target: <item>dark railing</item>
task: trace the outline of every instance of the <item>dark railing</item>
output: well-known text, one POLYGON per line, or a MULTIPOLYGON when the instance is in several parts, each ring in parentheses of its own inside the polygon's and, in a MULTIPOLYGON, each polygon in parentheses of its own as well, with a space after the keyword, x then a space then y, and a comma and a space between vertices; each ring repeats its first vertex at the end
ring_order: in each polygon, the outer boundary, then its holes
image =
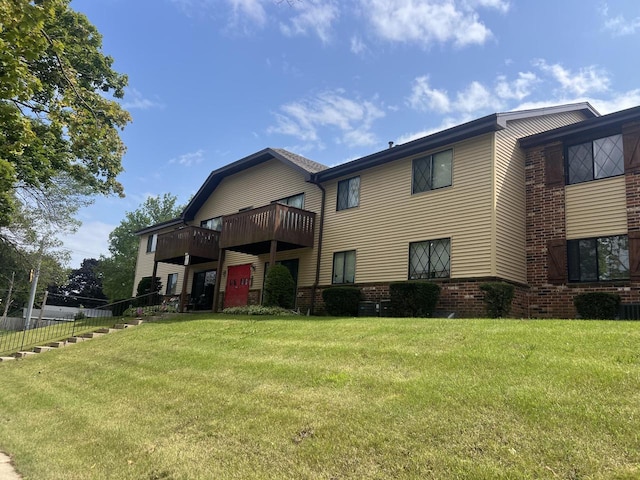
POLYGON ((256 244, 273 240, 301 247, 313 247, 314 233, 315 213, 294 207, 276 203, 223 217, 223 225, 219 244, 223 248, 230 248, 243 245, 256 244))
POLYGON ((183 263, 185 254, 189 254, 193 263, 196 261, 213 261, 218 259, 219 253, 219 244, 220 232, 210 229, 192 226, 187 227, 159 235, 155 255, 155 261, 171 263, 183 263))
MULTIPOLYGON (((129 299, 96 308, 84 309, 75 314, 61 315, 58 319, 47 318, 43 319, 31 318, 29 322, 24 318, 0 318, 0 356, 8 356, 20 351, 27 351, 39 346, 45 346, 49 343, 60 341, 65 341, 102 328, 110 328, 121 322, 126 310, 133 306, 146 304, 147 298, 158 298, 157 292, 129 299)), ((144 310, 145 306, 137 308, 144 310)))

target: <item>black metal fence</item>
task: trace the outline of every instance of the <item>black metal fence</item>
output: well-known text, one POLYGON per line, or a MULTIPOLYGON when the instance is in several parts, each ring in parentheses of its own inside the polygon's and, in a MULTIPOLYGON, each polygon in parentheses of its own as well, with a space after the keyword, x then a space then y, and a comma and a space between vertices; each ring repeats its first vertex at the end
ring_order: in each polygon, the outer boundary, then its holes
MULTIPOLYGON (((128 308, 133 305, 139 304, 143 299, 136 297, 97 308, 87 309, 86 313, 82 311, 61 318, 33 319, 0 319, 0 356, 6 356, 21 351, 29 350, 37 346, 44 346, 48 343, 65 340, 77 336, 102 328, 112 327, 117 323, 122 323, 121 319, 128 308)), ((155 292, 145 296, 158 296, 155 292)))

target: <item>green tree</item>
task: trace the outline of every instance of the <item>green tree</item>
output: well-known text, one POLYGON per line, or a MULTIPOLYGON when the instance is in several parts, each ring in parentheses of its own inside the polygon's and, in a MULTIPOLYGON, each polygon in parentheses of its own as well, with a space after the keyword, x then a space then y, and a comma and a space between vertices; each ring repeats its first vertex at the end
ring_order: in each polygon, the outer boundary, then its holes
POLYGON ((105 97, 109 94, 122 99, 128 78, 112 70, 113 59, 102 53, 102 37, 85 16, 69 8, 69 0, 1 0, 0 8, 0 225, 9 225, 19 200, 15 193, 20 189, 45 191, 61 177, 68 178, 91 194, 123 194, 123 188, 116 178, 122 170, 121 160, 125 149, 118 132, 131 120, 129 115, 117 101, 105 97))
POLYGON ((144 228, 178 217, 184 207, 175 205, 178 198, 168 193, 158 197, 150 197, 137 209, 132 212, 127 212, 124 218, 120 223, 109 235, 109 257, 102 256, 99 269, 103 279, 103 290, 111 301, 128 298, 132 295, 135 270, 140 239, 135 232, 144 228))
POLYGON ((84 259, 80 267, 71 271, 68 276, 68 280, 63 285, 50 285, 47 289, 49 292, 48 304, 77 307, 81 305, 91 308, 101 306, 106 304, 106 297, 103 292, 102 287, 102 277, 96 272, 99 265, 99 260, 91 258, 89 259, 84 259))

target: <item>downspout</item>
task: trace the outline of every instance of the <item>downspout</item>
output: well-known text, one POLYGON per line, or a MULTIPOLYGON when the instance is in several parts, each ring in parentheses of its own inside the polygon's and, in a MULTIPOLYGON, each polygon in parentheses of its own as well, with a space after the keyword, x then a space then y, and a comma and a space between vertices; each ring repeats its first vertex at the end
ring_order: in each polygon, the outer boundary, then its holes
POLYGON ((326 190, 321 184, 317 182, 314 175, 311 180, 321 191, 322 195, 319 229, 317 256, 316 265, 315 280, 312 289, 311 305, 310 310, 311 314, 314 314, 315 308, 315 300, 317 288, 319 284, 322 247, 324 224, 325 210, 326 190))

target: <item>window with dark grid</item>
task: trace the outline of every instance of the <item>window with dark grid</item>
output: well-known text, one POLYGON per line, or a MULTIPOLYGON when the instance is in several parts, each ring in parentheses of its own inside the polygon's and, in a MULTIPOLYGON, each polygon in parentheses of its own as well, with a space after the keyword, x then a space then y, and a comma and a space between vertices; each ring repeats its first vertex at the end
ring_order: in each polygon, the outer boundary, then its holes
POLYGON ((337 203, 337 210, 342 210, 359 206, 359 198, 360 176, 344 180, 343 180, 338 183, 337 203))
POLYGON ((569 273, 569 282, 591 282, 629 279, 629 260, 628 239, 627 235, 572 240, 567 241, 567 249, 569 273))
POLYGON ((620 175, 624 173, 624 165, 622 135, 614 135, 567 147, 567 163, 568 183, 573 184, 620 175))
POLYGON ((419 242, 410 243, 409 254, 409 279, 449 278, 450 274, 450 238, 444 239, 430 240, 419 242))
POLYGON ((452 185, 452 166, 453 152, 451 149, 438 153, 413 160, 412 194, 436 189, 452 185))
POLYGON ((354 283, 355 279, 355 270, 356 250, 340 252, 334 252, 332 282, 333 284, 354 283))

